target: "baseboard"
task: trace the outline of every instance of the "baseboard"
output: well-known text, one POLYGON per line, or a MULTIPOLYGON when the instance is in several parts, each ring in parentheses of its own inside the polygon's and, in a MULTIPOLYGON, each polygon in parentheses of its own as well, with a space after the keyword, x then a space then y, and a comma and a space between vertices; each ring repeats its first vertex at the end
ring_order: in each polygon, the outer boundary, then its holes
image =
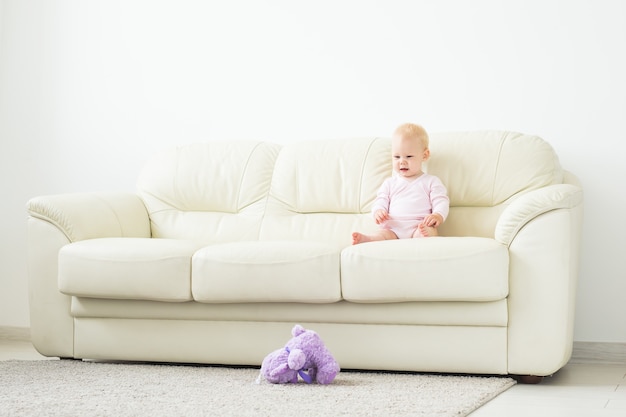
POLYGON ((30 342, 31 339, 30 334, 30 329, 28 328, 20 327, 0 326, 0 340, 4 340, 24 342, 30 342))
POLYGON ((626 343, 611 343, 589 342, 574 342, 572 356, 569 363, 586 364, 611 365, 626 365, 626 343))

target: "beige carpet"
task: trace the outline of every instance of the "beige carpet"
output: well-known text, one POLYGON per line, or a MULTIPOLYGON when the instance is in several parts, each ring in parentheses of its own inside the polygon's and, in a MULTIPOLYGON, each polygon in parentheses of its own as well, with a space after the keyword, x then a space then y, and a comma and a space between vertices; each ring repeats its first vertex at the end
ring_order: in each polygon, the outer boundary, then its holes
POLYGON ((0 416, 249 416, 465 416, 516 383, 513 379, 504 377, 479 377, 397 373, 341 372, 331 385, 306 384, 274 385, 265 382, 257 383, 259 369, 200 366, 84 362, 63 360, 43 360, 39 361, 12 361, 0 362, 0 416))

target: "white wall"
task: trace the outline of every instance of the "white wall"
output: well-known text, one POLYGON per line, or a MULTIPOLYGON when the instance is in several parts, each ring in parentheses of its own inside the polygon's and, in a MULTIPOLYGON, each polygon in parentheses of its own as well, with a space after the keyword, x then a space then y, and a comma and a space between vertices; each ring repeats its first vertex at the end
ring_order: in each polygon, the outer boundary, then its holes
POLYGON ((581 178, 586 192, 586 212, 575 338, 579 341, 626 342, 625 186, 626 168, 623 159, 626 125, 626 2, 621 0, 523 1, 478 0, 418 1, 333 1, 299 2, 287 0, 181 1, 0 0, 0 86, 1 188, 2 192, 0 286, 0 325, 28 326, 25 254, 25 202, 34 195, 62 192, 106 190, 132 191, 142 160, 157 148, 213 138, 249 138, 286 142, 296 139, 388 135, 398 123, 415 120, 431 131, 506 129, 541 135, 555 146, 563 165, 581 178))

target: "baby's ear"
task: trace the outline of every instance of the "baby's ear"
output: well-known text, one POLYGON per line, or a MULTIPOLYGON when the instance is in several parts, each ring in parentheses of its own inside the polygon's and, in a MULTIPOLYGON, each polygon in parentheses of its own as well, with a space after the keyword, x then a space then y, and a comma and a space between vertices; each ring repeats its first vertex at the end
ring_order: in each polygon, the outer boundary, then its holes
POLYGON ((430 155, 430 151, 429 149, 425 149, 423 155, 423 160, 425 161, 429 159, 430 155))

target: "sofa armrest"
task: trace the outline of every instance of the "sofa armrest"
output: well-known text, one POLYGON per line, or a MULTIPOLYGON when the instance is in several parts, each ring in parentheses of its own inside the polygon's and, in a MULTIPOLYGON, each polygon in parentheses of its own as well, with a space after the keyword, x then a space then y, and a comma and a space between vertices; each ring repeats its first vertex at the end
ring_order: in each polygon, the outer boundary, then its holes
POLYGON ((78 193, 35 197, 26 204, 29 217, 27 221, 28 241, 28 269, 31 340, 36 349, 45 356, 74 357, 74 320, 70 313, 71 297, 60 293, 58 286, 58 252, 63 246, 75 241, 103 237, 150 237, 150 221, 142 200, 136 195, 128 193, 78 193))
POLYGON ((565 365, 571 356, 572 349, 580 249, 582 236, 583 202, 583 190, 574 184, 559 184, 533 191, 521 196, 510 204, 502 214, 496 227, 496 240, 509 247, 509 288, 508 361, 509 373, 514 374, 546 376, 551 374, 565 365))
POLYGON ((31 199, 27 204, 28 214, 33 218, 44 220, 57 227, 72 242, 86 239, 102 237, 151 237, 149 216, 145 207, 139 196, 129 193, 74 193, 42 196, 31 199))
POLYGON ((581 204, 583 200, 583 192, 581 188, 570 184, 557 184, 532 191, 524 194, 513 201, 504 211, 501 215, 496 225, 495 234, 495 240, 509 247, 513 240, 521 229, 532 220, 543 214, 553 210, 564 209, 571 209, 581 204))

